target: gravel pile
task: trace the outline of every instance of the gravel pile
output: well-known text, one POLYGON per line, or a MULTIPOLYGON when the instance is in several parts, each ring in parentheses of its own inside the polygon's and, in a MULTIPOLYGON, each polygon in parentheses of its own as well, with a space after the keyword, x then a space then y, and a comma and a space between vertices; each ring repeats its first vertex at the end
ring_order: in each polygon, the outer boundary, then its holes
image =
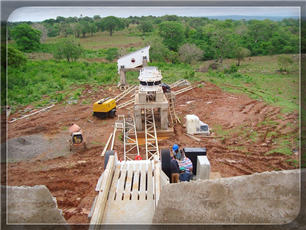
MULTIPOLYGON (((49 159, 65 155, 69 153, 69 144, 67 140, 67 136, 61 135, 55 137, 50 139, 42 135, 28 135, 30 136, 25 136, 9 139, 7 143, 8 147, 7 162, 16 162, 33 159, 39 159, 43 160, 45 159, 49 159)), ((2 152, 3 154, 6 146, 2 145, 2 152)))

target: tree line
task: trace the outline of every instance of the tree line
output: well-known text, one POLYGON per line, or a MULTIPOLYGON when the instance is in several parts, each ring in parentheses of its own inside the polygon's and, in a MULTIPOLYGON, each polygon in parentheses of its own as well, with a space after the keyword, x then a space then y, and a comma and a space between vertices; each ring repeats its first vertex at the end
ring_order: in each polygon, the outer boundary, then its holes
MULTIPOLYGON (((210 19, 203 17, 181 17, 174 15, 167 15, 160 17, 151 16, 120 18, 112 16, 102 18, 97 15, 93 17, 71 17, 65 18, 60 16, 55 19, 47 19, 40 23, 47 29, 47 36, 52 37, 59 36, 68 38, 60 44, 61 50, 70 50, 75 50, 76 55, 80 53, 76 48, 72 49, 67 42, 75 44, 74 48, 80 44, 69 37, 81 38, 91 36, 100 31, 108 31, 110 37, 117 31, 127 28, 128 33, 132 33, 136 36, 141 36, 151 48, 150 55, 152 60, 157 61, 165 61, 174 63, 179 62, 191 63, 198 60, 215 60, 221 64, 224 58, 236 58, 238 66, 245 56, 267 55, 287 53, 299 53, 299 24, 298 20, 289 18, 281 21, 261 20, 224 20, 210 19), (64 43, 68 46, 64 49, 64 43)), ((12 23, 9 29, 9 37, 15 40, 17 45, 18 49, 24 52, 29 52, 39 49, 39 40, 41 35, 40 31, 31 28, 31 23, 12 23)), ((78 56, 74 56, 66 60, 73 60, 78 56)), ((63 54, 60 50, 57 54, 63 54)))

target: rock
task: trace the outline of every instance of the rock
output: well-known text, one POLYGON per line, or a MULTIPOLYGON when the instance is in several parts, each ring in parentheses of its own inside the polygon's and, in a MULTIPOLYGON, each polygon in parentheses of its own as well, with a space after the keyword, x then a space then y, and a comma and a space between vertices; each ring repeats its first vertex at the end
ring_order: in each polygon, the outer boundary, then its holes
MULTIPOLYGON (((37 185, 33 187, 25 186, 18 187, 16 186, 8 186, 7 189, 7 206, 8 224, 42 224, 46 223, 55 224, 67 224, 62 214, 62 210, 58 209, 56 200, 45 185, 37 185)), ((2 189, 5 189, 6 187, 2 186, 2 189)))

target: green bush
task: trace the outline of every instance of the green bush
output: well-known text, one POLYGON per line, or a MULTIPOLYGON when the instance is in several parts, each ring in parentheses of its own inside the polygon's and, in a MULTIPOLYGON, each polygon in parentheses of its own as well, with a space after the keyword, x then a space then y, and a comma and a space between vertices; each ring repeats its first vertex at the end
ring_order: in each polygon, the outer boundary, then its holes
POLYGON ((117 58, 119 54, 118 53, 118 49, 116 48, 109 48, 106 52, 106 58, 108 61, 112 61, 116 58, 117 58))
POLYGON ((233 64, 230 66, 231 67, 227 69, 227 68, 224 69, 224 73, 226 74, 230 74, 235 73, 238 71, 238 66, 237 66, 233 64))
POLYGON ((67 38, 61 39, 57 44, 56 42, 56 47, 54 53, 54 57, 57 59, 65 59, 69 62, 72 61, 76 61, 81 55, 83 51, 82 47, 80 45, 79 41, 76 40, 76 39, 69 37, 71 38, 67 38))
POLYGON ((30 52, 38 49, 40 45, 40 42, 41 32, 37 30, 32 28, 30 25, 23 23, 24 24, 20 24, 12 29, 11 34, 13 38, 16 42, 18 49, 25 52, 30 52))
POLYGON ((70 91, 73 84, 84 84, 82 83, 93 84, 97 83, 110 84, 118 81, 116 65, 115 63, 92 63, 76 62, 68 63, 64 61, 54 61, 50 60, 48 61, 29 61, 21 68, 8 68, 8 103, 13 106, 24 105, 41 100, 41 95, 48 95, 51 99, 59 102, 65 99, 65 95, 58 96, 58 91, 66 90, 70 91))
MULTIPOLYGON (((21 52, 20 51, 9 46, 8 49, 8 65, 14 67, 19 67, 24 65, 27 61, 27 59, 25 55, 21 52)), ((3 54, 2 56, 2 60, 4 65, 2 66, 5 66, 5 58, 3 54)), ((1 53, 5 54, 4 52, 1 53)))

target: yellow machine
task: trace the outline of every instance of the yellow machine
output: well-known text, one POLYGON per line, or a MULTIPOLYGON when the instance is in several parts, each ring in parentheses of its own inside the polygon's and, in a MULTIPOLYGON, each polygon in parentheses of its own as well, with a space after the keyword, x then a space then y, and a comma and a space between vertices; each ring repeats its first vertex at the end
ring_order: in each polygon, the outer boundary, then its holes
POLYGON ((93 115, 101 118, 112 117, 112 118, 115 117, 116 109, 116 104, 115 99, 109 98, 105 98, 98 101, 93 104, 93 115))

